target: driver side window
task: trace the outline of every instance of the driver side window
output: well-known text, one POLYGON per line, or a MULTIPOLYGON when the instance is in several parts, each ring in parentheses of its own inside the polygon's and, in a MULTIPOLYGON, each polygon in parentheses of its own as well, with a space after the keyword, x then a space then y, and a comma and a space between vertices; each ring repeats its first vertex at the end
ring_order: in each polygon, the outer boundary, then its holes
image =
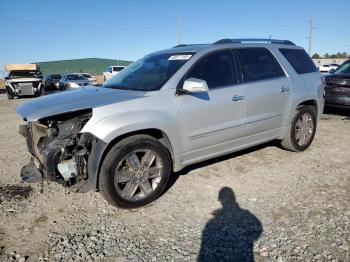
POLYGON ((201 59, 191 70, 188 74, 186 78, 196 78, 201 79, 206 81, 209 88, 210 89, 237 84, 237 78, 236 69, 232 54, 230 50, 223 50, 208 55, 201 59))

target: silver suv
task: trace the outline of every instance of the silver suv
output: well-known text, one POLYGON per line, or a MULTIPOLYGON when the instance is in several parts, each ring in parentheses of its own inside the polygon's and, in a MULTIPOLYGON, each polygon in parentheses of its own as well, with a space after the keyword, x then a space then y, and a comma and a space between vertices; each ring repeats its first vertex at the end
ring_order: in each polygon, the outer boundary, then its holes
POLYGON ((28 182, 38 181, 45 177, 62 183, 76 191, 99 190, 111 205, 130 208, 142 206, 156 199, 164 191, 170 175, 188 165, 246 148, 275 139, 280 140, 285 150, 302 151, 308 148, 313 141, 317 123, 322 113, 324 104, 324 81, 306 52, 289 41, 267 39, 224 39, 212 44, 184 45, 153 53, 133 63, 104 84, 102 88, 88 87, 39 98, 18 107, 17 112, 28 124, 20 126, 20 133, 25 136, 32 161, 21 169, 21 177, 28 182))

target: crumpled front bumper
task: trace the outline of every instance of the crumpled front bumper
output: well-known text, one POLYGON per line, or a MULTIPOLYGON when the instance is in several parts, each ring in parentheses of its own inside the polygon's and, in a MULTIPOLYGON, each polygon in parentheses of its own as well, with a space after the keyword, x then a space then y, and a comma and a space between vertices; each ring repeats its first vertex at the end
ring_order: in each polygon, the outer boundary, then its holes
MULTIPOLYGON (((40 149, 40 155, 38 155, 38 150, 35 139, 37 139, 35 129, 38 127, 32 127, 36 123, 30 122, 25 125, 20 125, 19 133, 26 138, 28 152, 31 156, 31 162, 22 167, 20 175, 23 181, 31 183, 39 182, 44 179, 47 179, 61 183, 65 183, 58 170, 58 165, 60 162, 60 157, 62 152, 59 144, 53 143, 51 141, 50 145, 40 149)), ((86 192, 98 189, 98 177, 101 164, 107 148, 107 143, 95 137, 91 145, 91 150, 88 154, 87 163, 87 178, 72 186, 73 190, 79 192, 86 192)), ((83 133, 82 136, 92 136, 88 133, 83 133)))
POLYGON ((30 82, 12 82, 8 81, 6 84, 6 87, 14 94, 12 95, 21 96, 28 96, 40 94, 43 88, 43 83, 41 82, 36 83, 30 82))

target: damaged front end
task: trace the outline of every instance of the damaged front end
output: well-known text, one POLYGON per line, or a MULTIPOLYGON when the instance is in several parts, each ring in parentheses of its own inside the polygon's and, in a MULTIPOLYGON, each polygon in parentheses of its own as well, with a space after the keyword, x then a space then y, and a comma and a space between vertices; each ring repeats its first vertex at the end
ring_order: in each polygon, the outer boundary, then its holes
POLYGON ((97 169, 96 164, 88 164, 90 158, 95 159, 98 153, 95 148, 99 148, 100 156, 105 143, 89 133, 80 133, 80 131, 92 116, 92 110, 88 109, 62 114, 41 119, 37 121, 32 121, 20 126, 20 132, 26 139, 29 154, 31 155, 31 162, 23 167, 21 171, 21 176, 24 181, 31 182, 36 182, 40 181, 44 178, 55 181, 78 191, 88 191, 96 188, 94 182, 96 181, 97 169), (91 156, 93 150, 95 155, 91 156))

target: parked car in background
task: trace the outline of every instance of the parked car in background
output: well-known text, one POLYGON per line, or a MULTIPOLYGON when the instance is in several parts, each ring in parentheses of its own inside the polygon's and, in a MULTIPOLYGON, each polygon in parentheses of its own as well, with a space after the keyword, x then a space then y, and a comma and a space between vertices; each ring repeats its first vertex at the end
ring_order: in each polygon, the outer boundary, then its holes
POLYGON ((86 86, 90 84, 90 81, 80 74, 66 74, 62 76, 59 82, 59 88, 60 90, 64 90, 78 88, 84 86, 86 86))
POLYGON ((46 77, 44 83, 45 90, 58 90, 59 88, 59 82, 62 77, 62 75, 60 74, 51 74, 46 77))
POLYGON ((126 67, 124 66, 108 66, 107 71, 105 72, 103 72, 104 82, 108 81, 111 77, 117 74, 126 67))
POLYGON ((329 64, 331 67, 336 69, 341 65, 337 64, 333 63, 334 64, 329 64))
POLYGON ((325 77, 326 84, 325 95, 325 100, 326 106, 331 107, 350 108, 350 59, 341 65, 333 72, 325 77))
POLYGON ((87 73, 80 73, 82 76, 89 80, 91 85, 96 85, 98 84, 96 78, 87 73))
POLYGON ((99 88, 86 88, 49 96, 23 104, 17 108, 17 113, 28 122, 19 129, 26 139, 33 161, 21 169, 24 180, 44 176, 73 187, 75 191, 85 192, 98 189, 109 203, 116 206, 135 208, 152 202, 163 192, 172 173, 192 164, 277 139, 285 149, 298 152, 306 150, 312 143, 324 104, 324 85, 323 78, 304 49, 286 40, 260 39, 223 39, 212 44, 179 46, 148 55, 130 65, 99 88))
POLYGON ((5 83, 7 91, 7 95, 8 99, 13 99, 14 97, 25 96, 40 96, 43 88, 42 75, 37 65, 35 64, 5 64, 5 71, 9 72, 5 79, 5 83))
POLYGON ((320 72, 325 73, 327 73, 338 68, 339 67, 335 64, 324 64, 326 65, 322 65, 318 67, 320 72))

